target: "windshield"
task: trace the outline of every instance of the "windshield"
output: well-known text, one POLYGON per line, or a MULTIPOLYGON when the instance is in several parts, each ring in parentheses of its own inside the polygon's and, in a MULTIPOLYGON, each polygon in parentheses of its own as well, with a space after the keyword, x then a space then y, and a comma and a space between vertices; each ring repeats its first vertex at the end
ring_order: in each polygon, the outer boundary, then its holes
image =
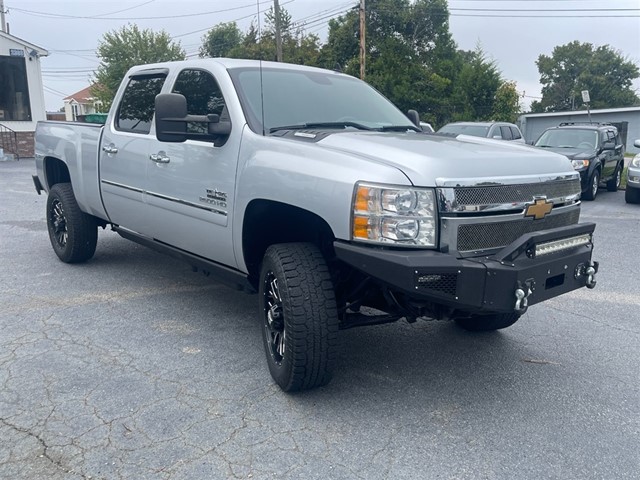
POLYGON ((549 148, 575 148, 583 150, 592 150, 596 148, 598 140, 598 132, 594 130, 568 129, 558 129, 546 130, 534 144, 536 147, 549 148))
POLYGON ((489 130, 489 126, 477 125, 452 124, 448 124, 441 128, 438 133, 456 134, 461 134, 474 136, 481 137, 486 137, 489 130))
POLYGON ((317 128, 334 128, 349 127, 365 129, 383 129, 387 127, 404 127, 416 130, 414 126, 402 112, 383 96, 367 84, 355 78, 333 72, 269 68, 252 68, 229 69, 229 73, 239 94, 243 109, 250 127, 257 133, 276 131, 279 127, 308 125, 317 128), (262 96, 260 87, 261 79, 263 87, 262 96), (264 118, 261 112, 264 104, 264 118))

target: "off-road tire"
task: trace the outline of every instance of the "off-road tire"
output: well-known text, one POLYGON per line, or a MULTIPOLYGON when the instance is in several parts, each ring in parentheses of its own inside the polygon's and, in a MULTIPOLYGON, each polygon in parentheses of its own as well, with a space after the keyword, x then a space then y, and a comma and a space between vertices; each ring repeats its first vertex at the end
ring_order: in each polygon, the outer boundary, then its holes
POLYGON ((97 242, 97 223, 94 217, 81 211, 74 196, 71 184, 67 183, 60 183, 54 185, 49 192, 46 205, 46 214, 47 224, 50 240, 54 251, 61 261, 68 263, 79 263, 90 259, 95 253, 97 242))
POLYGON ((466 318, 462 318, 454 319, 457 325, 467 331, 475 332, 492 331, 509 327, 510 326, 517 322, 521 315, 512 311, 511 313, 499 313, 487 315, 476 315, 466 318))
POLYGON ((274 244, 267 249, 261 264, 259 291, 262 334, 269 370, 276 383, 286 392, 305 390, 324 385, 330 381, 336 364, 339 348, 338 337, 339 321, 334 290, 328 266, 320 250, 312 244, 303 243, 274 244), (268 313, 272 312, 272 323, 268 313), (275 279, 275 294, 273 283, 275 279))
POLYGON ((590 201, 595 200, 597 194, 600 178, 600 170, 596 169, 592 174, 589 180, 589 185, 586 191, 583 196, 584 199, 590 201))
POLYGON ((610 180, 608 180, 606 185, 609 192, 616 192, 621 184, 623 166, 621 162, 616 168, 614 175, 610 180))
POLYGON ((625 199, 626 203, 636 204, 640 203, 640 188, 635 188, 631 187, 627 184, 625 192, 625 199))

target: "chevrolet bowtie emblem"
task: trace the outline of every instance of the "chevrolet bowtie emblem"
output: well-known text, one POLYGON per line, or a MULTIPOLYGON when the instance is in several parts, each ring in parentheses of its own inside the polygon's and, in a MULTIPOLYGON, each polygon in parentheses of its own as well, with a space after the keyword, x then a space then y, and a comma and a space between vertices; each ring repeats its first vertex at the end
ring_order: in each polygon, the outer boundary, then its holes
POLYGON ((553 207, 553 202, 548 201, 546 198, 538 198, 532 203, 527 206, 525 210, 525 217, 532 217, 536 220, 543 219, 546 215, 550 213, 553 207))

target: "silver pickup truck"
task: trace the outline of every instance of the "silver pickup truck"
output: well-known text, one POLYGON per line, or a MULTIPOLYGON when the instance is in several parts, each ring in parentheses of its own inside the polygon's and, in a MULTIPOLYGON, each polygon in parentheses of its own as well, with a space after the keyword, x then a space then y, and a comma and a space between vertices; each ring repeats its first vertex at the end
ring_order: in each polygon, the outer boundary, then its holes
POLYGON ((416 114, 406 115, 364 82, 337 72, 278 63, 221 59, 205 59, 134 67, 128 72, 117 93, 105 126, 58 122, 39 122, 36 133, 36 191, 47 191, 46 217, 53 250, 64 263, 88 261, 95 253, 98 227, 110 227, 122 236, 184 260, 235 287, 257 294, 268 367, 276 383, 287 392, 327 384, 337 363, 339 329, 406 319, 450 319, 470 331, 495 330, 513 325, 531 305, 585 286, 593 288, 598 265, 592 258, 594 224, 580 223, 580 178, 565 157, 526 146, 473 137, 422 133, 416 114))

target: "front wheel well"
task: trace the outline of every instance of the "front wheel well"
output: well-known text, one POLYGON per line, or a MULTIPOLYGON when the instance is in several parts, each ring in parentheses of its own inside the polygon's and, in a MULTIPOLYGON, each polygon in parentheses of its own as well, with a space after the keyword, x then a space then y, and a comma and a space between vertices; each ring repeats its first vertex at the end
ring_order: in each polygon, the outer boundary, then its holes
POLYGON ((242 239, 243 257, 252 282, 256 282, 259 275, 260 264, 269 245, 281 243, 304 242, 312 243, 320 249, 327 259, 333 256, 333 243, 335 236, 326 221, 316 214, 298 207, 275 201, 261 199, 251 201, 246 209, 243 221, 242 239))

